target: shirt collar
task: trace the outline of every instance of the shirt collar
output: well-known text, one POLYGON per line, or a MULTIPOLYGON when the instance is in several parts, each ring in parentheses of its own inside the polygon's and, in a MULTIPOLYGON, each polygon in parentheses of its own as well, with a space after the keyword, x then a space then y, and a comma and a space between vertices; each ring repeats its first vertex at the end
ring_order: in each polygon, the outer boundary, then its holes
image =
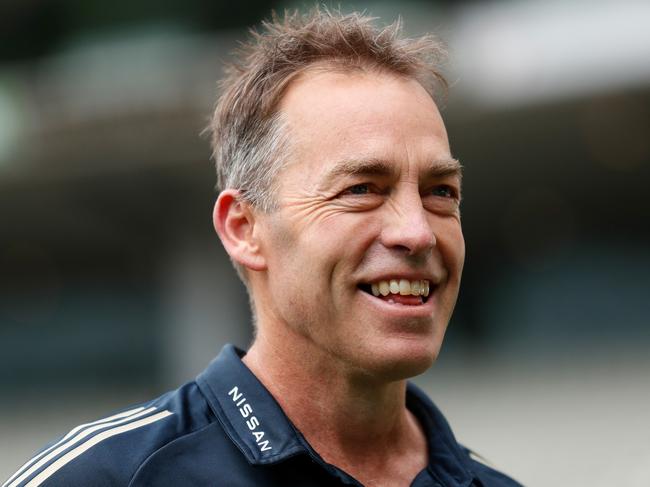
POLYGON ((454 485, 469 486, 476 477, 469 467, 466 454, 458 443, 448 423, 443 415, 425 393, 412 383, 409 382, 407 388, 406 406, 414 414, 421 424, 427 437, 429 452, 429 462, 428 469, 445 485, 454 485))
MULTIPOLYGON (((259 465, 276 463, 301 453, 309 453, 313 450, 287 417, 275 399, 241 360, 246 353, 228 344, 197 379, 197 383, 228 436, 244 454, 249 463, 259 465)), ((429 470, 446 485, 469 485, 475 476, 466 463, 466 456, 457 442, 445 418, 425 393, 411 383, 408 383, 406 405, 421 423, 427 437, 429 449, 429 470)))
POLYGON ((305 443, 273 397, 240 359, 245 353, 231 345, 226 345, 205 371, 197 377, 197 383, 215 414, 229 437, 243 453, 250 464, 266 464, 275 463, 302 452, 307 452, 305 443))

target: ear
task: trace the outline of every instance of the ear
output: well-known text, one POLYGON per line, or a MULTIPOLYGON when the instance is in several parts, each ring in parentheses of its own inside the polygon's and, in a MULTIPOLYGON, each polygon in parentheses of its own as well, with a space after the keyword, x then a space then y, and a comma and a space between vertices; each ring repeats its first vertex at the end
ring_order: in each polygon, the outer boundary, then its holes
POLYGON ((227 189, 221 192, 215 204, 213 215, 213 225, 227 252, 234 261, 248 269, 258 271, 266 269, 266 262, 260 251, 259 243, 256 238, 255 227, 255 216, 249 204, 241 200, 239 191, 231 189, 227 189))

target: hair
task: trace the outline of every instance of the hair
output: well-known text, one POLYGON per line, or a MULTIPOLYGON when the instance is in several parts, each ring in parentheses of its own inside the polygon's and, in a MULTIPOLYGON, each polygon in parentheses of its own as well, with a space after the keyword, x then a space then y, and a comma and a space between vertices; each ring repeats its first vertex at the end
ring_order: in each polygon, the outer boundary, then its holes
POLYGON ((220 84, 220 95, 207 130, 211 135, 212 156, 216 167, 218 190, 233 188, 239 190, 242 198, 258 210, 269 212, 275 208, 274 187, 278 173, 290 155, 288 131, 277 108, 280 98, 292 80, 311 67, 328 65, 334 70, 352 71, 373 69, 410 77, 419 81, 434 99, 439 88, 446 90, 447 84, 440 70, 445 51, 440 41, 429 35, 411 39, 401 37, 402 28, 400 19, 385 27, 375 26, 376 18, 357 13, 347 14, 316 7, 304 14, 285 11, 283 18, 273 13, 270 21, 262 21, 262 31, 250 30, 251 36, 234 54, 235 61, 225 67, 225 75, 220 84))
MULTIPOLYGON (((289 131, 281 113, 277 109, 280 99, 292 80, 309 69, 317 66, 338 71, 380 71, 409 77, 418 81, 435 100, 439 88, 445 91, 448 85, 439 69, 446 53, 440 41, 429 35, 411 39, 402 37, 401 20, 382 27, 375 25, 377 19, 360 13, 344 14, 324 8, 315 7, 308 12, 286 11, 282 17, 273 12, 270 20, 261 22, 261 32, 251 29, 249 40, 241 44, 233 54, 234 61, 225 66, 225 75, 219 85, 220 94, 210 122, 206 130, 211 136, 212 155, 216 167, 218 191, 230 188, 239 190, 241 199, 257 210, 268 213, 276 209, 278 174, 291 156, 289 131)), ((236 270, 246 284, 245 271, 235 264, 236 270)))

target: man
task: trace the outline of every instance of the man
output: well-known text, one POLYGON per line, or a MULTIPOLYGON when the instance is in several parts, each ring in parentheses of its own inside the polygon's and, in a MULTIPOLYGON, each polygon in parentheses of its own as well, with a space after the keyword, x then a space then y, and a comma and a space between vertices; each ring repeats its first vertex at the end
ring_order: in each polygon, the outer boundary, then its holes
POLYGON ((465 254, 460 219, 461 166, 451 155, 445 128, 432 95, 442 80, 435 64, 442 51, 432 38, 400 39, 398 27, 376 28, 368 17, 315 11, 303 16, 295 14, 271 21, 239 54, 239 62, 227 75, 211 126, 220 192, 214 211, 214 226, 248 289, 255 317, 256 337, 247 354, 228 345, 197 380, 142 406, 77 428, 26 464, 4 485, 255 486, 320 486, 343 485, 392 486, 511 486, 517 483, 471 458, 468 450, 458 444, 442 415, 424 394, 406 380, 428 369, 437 357, 457 296, 465 254))

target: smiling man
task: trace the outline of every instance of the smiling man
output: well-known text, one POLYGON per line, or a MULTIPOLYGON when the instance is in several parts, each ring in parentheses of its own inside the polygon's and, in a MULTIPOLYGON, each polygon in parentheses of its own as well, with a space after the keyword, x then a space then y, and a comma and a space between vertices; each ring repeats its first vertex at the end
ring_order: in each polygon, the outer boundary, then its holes
POLYGON ((520 484, 472 458, 468 449, 458 444, 443 416, 421 390, 406 381, 430 368, 437 357, 457 298, 465 252, 460 216, 461 166, 452 156, 445 128, 433 95, 443 82, 437 65, 442 49, 432 38, 403 39, 397 26, 375 27, 371 18, 315 10, 306 15, 292 14, 268 23, 243 48, 225 80, 210 128, 220 188, 213 216, 215 228, 248 289, 255 317, 256 337, 247 353, 228 345, 197 380, 141 406, 77 428, 22 467, 6 485, 253 486, 512 486, 520 484))

